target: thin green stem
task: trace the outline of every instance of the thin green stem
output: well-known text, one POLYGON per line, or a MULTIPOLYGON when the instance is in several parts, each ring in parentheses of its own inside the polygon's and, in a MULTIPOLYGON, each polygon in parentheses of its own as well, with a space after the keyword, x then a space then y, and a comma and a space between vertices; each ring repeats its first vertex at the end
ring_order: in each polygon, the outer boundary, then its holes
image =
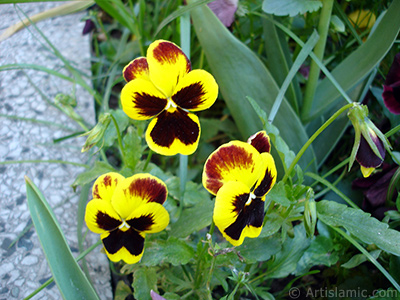
POLYGON ((60 124, 48 121, 40 120, 32 118, 28 118, 10 115, 2 114, 0 114, 0 117, 2 117, 15 120, 19 120, 36 123, 41 124, 48 126, 56 127, 69 131, 73 131, 75 130, 62 124, 60 124))
POLYGON ((386 137, 390 137, 391 136, 400 130, 400 124, 398 125, 397 126, 393 128, 385 134, 386 137))
POLYGON ((359 207, 349 198, 342 192, 336 187, 328 181, 324 179, 316 174, 307 172, 305 175, 314 179, 315 180, 316 180, 328 187, 344 200, 352 207, 356 209, 359 209, 359 207))
MULTIPOLYGON (((314 53, 317 58, 321 61, 323 60, 326 42, 327 38, 334 0, 324 0, 322 8, 318 26, 318 33, 320 37, 314 49, 314 53)), ((305 95, 303 101, 303 105, 301 113, 302 119, 304 119, 308 116, 311 109, 314 96, 319 79, 320 69, 317 63, 313 60, 311 63, 309 77, 306 86, 305 95)))
POLYGON ((115 118, 111 113, 110 115, 112 120, 115 126, 117 134, 117 138, 121 154, 122 158, 122 161, 125 162, 124 147, 123 149, 122 139, 119 127, 117 122, 115 118))
POLYGON ((14 164, 25 163, 51 163, 68 164, 86 168, 90 168, 91 167, 85 164, 77 163, 68 161, 58 160, 10 160, 8 161, 0 161, 0 165, 14 164))
POLYGON ((300 150, 297 154, 287 171, 286 171, 284 176, 282 180, 284 183, 289 178, 295 166, 298 162, 304 153, 314 140, 342 113, 354 105, 355 104, 351 103, 346 105, 341 108, 335 113, 317 130, 309 139, 300 150))
POLYGON ((145 164, 143 168, 143 172, 146 172, 146 170, 148 166, 152 156, 153 152, 150 148, 149 151, 149 152, 147 156, 145 164))
MULTIPOLYGON (((189 60, 190 58, 190 13, 184 13, 180 18, 180 38, 182 51, 186 54, 189 60)), ((180 188, 180 200, 179 215, 180 217, 184 206, 184 196, 187 178, 188 166, 188 155, 179 154, 180 162, 179 168, 180 188)))
MULTIPOLYGON (((88 254, 92 251, 103 242, 100 240, 94 244, 80 254, 76 259, 77 263, 78 262, 81 260, 88 254)), ((32 293, 23 300, 27 300, 30 299, 33 297, 50 284, 54 281, 54 278, 52 277, 48 280, 32 293)))
POLYGON ((400 286, 394 279, 380 263, 365 249, 354 239, 349 235, 344 232, 340 229, 332 226, 329 226, 341 235, 351 243, 362 253, 379 269, 382 273, 393 285, 400 293, 400 286))

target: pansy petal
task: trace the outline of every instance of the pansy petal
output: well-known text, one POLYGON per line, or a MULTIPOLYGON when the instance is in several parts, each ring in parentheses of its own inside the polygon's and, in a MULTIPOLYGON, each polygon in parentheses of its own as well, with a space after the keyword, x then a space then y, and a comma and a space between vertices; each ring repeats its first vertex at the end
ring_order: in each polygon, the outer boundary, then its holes
POLYGON ((156 177, 149 174, 136 174, 121 182, 117 189, 115 191, 111 203, 122 219, 126 219, 140 206, 146 203, 156 202, 160 204, 164 203, 167 197, 167 189, 165 183, 156 177))
POLYGON ((92 195, 94 199, 102 199, 102 200, 110 202, 115 189, 118 183, 119 183, 125 179, 125 177, 115 172, 109 172, 98 177, 93 186, 92 191, 92 195))
POLYGON ((169 215, 167 211, 160 203, 150 203, 144 204, 139 207, 126 219, 126 223, 130 226, 137 231, 141 232, 150 233, 154 233, 159 232, 165 229, 169 223, 169 215))
POLYGON ((393 61, 388 73, 386 77, 385 84, 386 85, 388 86, 400 81, 400 53, 397 53, 393 61))
POLYGON ((128 82, 123 88, 121 92, 121 104, 124 112, 131 118, 137 120, 145 120, 153 117, 157 115, 164 110, 168 102, 166 98, 163 93, 158 90, 151 81, 141 78, 137 78, 128 82))
POLYGON ((128 82, 136 78, 142 78, 148 80, 149 80, 149 71, 147 61, 148 60, 144 57, 139 57, 130 62, 129 64, 124 67, 123 71, 123 75, 124 79, 128 82))
POLYGON ((204 110, 212 106, 216 100, 218 95, 218 86, 213 76, 209 73, 203 70, 193 70, 179 80, 178 84, 176 88, 173 93, 172 100, 180 107, 192 111, 197 111, 204 110))
POLYGON ((260 153, 267 152, 269 153, 271 149, 271 146, 270 139, 266 131, 260 131, 249 137, 250 138, 246 141, 250 144, 257 149, 260 153))
POLYGON ((250 188, 253 186, 261 175, 263 165, 260 153, 251 145, 247 143, 239 141, 232 141, 232 142, 222 145, 210 155, 205 164, 202 177, 203 185, 211 194, 216 195, 218 191, 225 182, 232 181, 240 181, 250 188))
POLYGON ((174 108, 172 112, 169 110, 163 112, 156 118, 151 121, 146 132, 146 141, 148 145, 153 151, 162 155, 170 156, 179 153, 185 155, 189 155, 195 152, 198 146, 200 134, 200 125, 198 117, 179 108, 174 108))
MULTIPOLYGON (((363 135, 361 135, 360 144, 356 155, 356 159, 359 164, 365 168, 375 168, 379 167, 382 163, 384 161, 375 154, 366 140, 363 135)), ((376 136, 371 135, 371 137, 373 141, 377 147, 383 159, 385 158, 385 149, 383 144, 381 140, 376 136)))
POLYGON ((249 237, 253 238, 258 236, 262 229, 264 214, 264 201, 259 198, 251 198, 250 189, 244 183, 231 181, 223 185, 218 192, 216 197, 213 218, 216 226, 218 227, 222 234, 232 245, 237 246, 243 243, 244 238, 249 237))
MULTIPOLYGON (((385 105, 390 112, 394 114, 400 114, 400 81, 397 82, 391 85, 385 85, 383 86, 384 90, 382 95, 384 102, 385 105)), ((400 74, 400 69, 399 72, 400 74)))
POLYGON ((99 234, 103 233, 106 231, 111 231, 119 227, 122 223, 122 222, 119 216, 112 206, 110 202, 99 199, 94 199, 89 201, 86 207, 85 216, 85 221, 89 229, 93 232, 99 234))
POLYGON ((191 65, 189 60, 181 49, 175 44, 171 42, 163 40, 157 40, 150 45, 147 51, 147 62, 149 67, 150 79, 155 85, 159 89, 168 97, 172 96, 172 94, 177 84, 191 69, 191 65))
POLYGON ((277 174, 277 170, 275 164, 275 162, 271 154, 267 152, 263 152, 261 155, 264 167, 263 171, 262 172, 262 176, 258 179, 257 183, 253 192, 257 197, 262 197, 264 196, 271 190, 274 185, 276 181, 277 174))
POLYGON ((111 261, 116 262, 122 260, 128 264, 133 264, 139 262, 143 254, 144 248, 144 243, 145 233, 139 233, 133 229, 129 229, 125 231, 119 230, 118 229, 111 232, 107 232, 101 235, 101 238, 107 255, 111 261))

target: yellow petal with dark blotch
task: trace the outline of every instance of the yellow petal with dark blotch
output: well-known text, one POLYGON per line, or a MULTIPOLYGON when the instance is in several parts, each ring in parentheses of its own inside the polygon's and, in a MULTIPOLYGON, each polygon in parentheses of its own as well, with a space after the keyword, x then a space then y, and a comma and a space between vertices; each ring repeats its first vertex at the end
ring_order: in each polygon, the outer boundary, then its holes
POLYGON ((147 203, 140 206, 126 219, 126 223, 130 226, 137 231, 141 232, 150 233, 154 233, 159 232, 165 229, 169 223, 170 218, 168 213, 166 209, 162 205, 158 203, 153 202, 151 203, 147 203))
POLYGON ((113 196, 111 202, 116 212, 120 215, 122 219, 126 219, 137 209, 144 204, 153 202, 161 204, 164 203, 167 197, 167 188, 164 182, 153 175, 147 174, 136 174, 131 177, 127 178, 123 181, 121 183, 115 191, 113 196))
POLYGON ((272 188, 274 185, 276 181, 277 173, 276 165, 275 164, 274 159, 271 154, 267 152, 263 152, 261 155, 263 164, 263 168, 262 175, 258 180, 253 192, 257 197, 262 197, 266 195, 272 188))
POLYGON ((213 105, 217 98, 218 94, 218 86, 213 76, 209 73, 203 70, 193 70, 180 79, 176 88, 173 93, 172 99, 176 105, 187 110, 192 111, 199 111, 207 109, 213 105))
POLYGON ((144 57, 139 57, 130 62, 129 64, 124 67, 123 71, 123 75, 124 79, 128 82, 136 78, 142 78, 148 80, 149 80, 149 71, 147 61, 148 60, 144 57))
POLYGON ((121 103, 123 111, 131 118, 137 120, 144 120, 149 119, 157 115, 164 110, 168 102, 164 94, 156 88, 152 82, 148 80, 141 78, 136 78, 126 84, 123 88, 121 92, 121 103))
POLYGON ((221 146, 210 155, 205 163, 202 177, 203 185, 209 192, 215 195, 224 183, 230 181, 239 181, 245 184, 248 188, 252 188, 256 181, 260 178, 263 167, 262 159, 260 154, 254 147, 247 143, 239 141, 232 141, 221 146))
POLYGON ((244 183, 231 181, 225 183, 219 190, 216 197, 215 202, 213 218, 215 224, 223 235, 232 245, 237 246, 242 244, 245 237, 255 238, 260 234, 262 227, 264 215, 264 200, 255 197, 250 193, 250 189, 244 183))
POLYGON ((191 66, 190 62, 182 50, 175 44, 171 42, 163 40, 157 40, 150 45, 147 51, 147 61, 149 68, 150 79, 158 89, 160 89, 167 97, 171 97, 176 86, 181 79, 191 70, 191 66))
POLYGON ((106 254, 111 261, 116 262, 123 261, 128 264, 133 264, 139 262, 143 255, 144 249, 144 245, 145 233, 139 233, 132 229, 125 231, 118 230, 118 229, 110 233, 108 232, 101 235, 102 240, 106 254))
POLYGON ((93 232, 99 234, 103 233, 106 231, 111 231, 119 227, 122 223, 120 216, 117 213, 112 206, 110 202, 99 199, 96 199, 89 201, 86 207, 85 216, 85 221, 89 229, 93 232))
POLYGON ((196 115, 184 111, 179 108, 175 108, 171 113, 169 110, 163 112, 156 118, 151 121, 146 131, 146 136, 145 134, 146 141, 150 149, 159 154, 167 156, 175 155, 179 153, 185 155, 189 155, 194 153, 198 146, 201 129, 199 120, 196 115))
POLYGON ((250 136, 247 142, 257 149, 260 153, 266 152, 270 152, 271 148, 270 139, 266 131, 260 131, 254 134, 255 135, 250 136))
POLYGON ((102 200, 110 202, 115 189, 118 184, 125 179, 125 177, 115 172, 111 172, 104 174, 97 178, 97 179, 94 183, 92 190, 92 195, 94 199, 102 199, 102 200))

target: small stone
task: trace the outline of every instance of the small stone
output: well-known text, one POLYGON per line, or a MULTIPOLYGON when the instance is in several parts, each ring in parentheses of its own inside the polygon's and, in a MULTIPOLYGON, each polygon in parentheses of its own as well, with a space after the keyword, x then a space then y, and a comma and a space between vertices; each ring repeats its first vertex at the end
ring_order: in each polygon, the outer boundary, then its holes
POLYGON ((38 258, 35 256, 29 255, 25 257, 21 262, 22 265, 33 265, 37 263, 38 262, 38 258))
POLYGON ((12 296, 16 298, 19 296, 20 290, 18 287, 14 287, 13 289, 12 287, 11 294, 12 296))

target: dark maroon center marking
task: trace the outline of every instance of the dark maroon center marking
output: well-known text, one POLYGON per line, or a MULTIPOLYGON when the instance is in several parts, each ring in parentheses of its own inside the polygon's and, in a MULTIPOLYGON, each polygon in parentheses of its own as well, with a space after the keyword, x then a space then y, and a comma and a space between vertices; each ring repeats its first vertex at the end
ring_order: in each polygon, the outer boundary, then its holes
POLYGON ((147 59, 143 57, 144 58, 140 58, 136 59, 132 62, 125 68, 124 73, 123 75, 126 81, 128 82, 136 78, 136 74, 139 74, 144 72, 148 72, 148 68, 147 59))
POLYGON ((144 231, 150 229, 153 224, 155 224, 154 220, 154 216, 151 214, 146 214, 148 215, 141 216, 138 218, 131 219, 126 221, 131 227, 140 232, 140 231, 144 231))
POLYGON ((172 100, 180 107, 188 110, 193 109, 199 106, 205 101, 202 97, 206 94, 205 93, 203 86, 199 81, 198 83, 194 83, 188 86, 183 88, 176 93, 176 94, 172 96, 172 100))
POLYGON ((245 204, 249 198, 249 194, 244 194, 236 196, 233 204, 235 208, 232 210, 238 214, 237 219, 230 225, 224 231, 228 236, 235 240, 239 240, 241 235, 244 228, 249 225, 255 227, 260 227, 262 226, 265 213, 264 212, 264 202, 260 198, 256 198, 252 200, 251 204, 247 206, 245 204))
POLYGON ((96 224, 97 224, 99 228, 109 231, 113 230, 119 227, 122 223, 121 221, 113 218, 105 213, 98 211, 96 215, 96 224))
POLYGON ((110 232, 109 236, 103 239, 103 244, 107 251, 111 254, 115 254, 124 247, 128 250, 130 254, 136 256, 140 255, 143 251, 144 247, 144 239, 138 232, 131 228, 126 231, 122 231, 118 229, 114 230, 115 231, 110 232))
POLYGON ((167 100, 159 97, 152 96, 146 93, 140 93, 136 92, 132 97, 132 101, 136 107, 140 110, 139 114, 144 115, 142 116, 152 117, 157 115, 164 110, 165 107, 167 103, 167 100))
POLYGON ((264 176, 258 187, 254 190, 254 194, 258 197, 262 197, 266 194, 268 193, 272 186, 273 178, 273 177, 270 170, 267 168, 265 172, 264 176))
POLYGON ((183 144, 188 145, 194 144, 197 141, 200 131, 199 125, 189 117, 188 113, 184 111, 178 107, 173 113, 167 111, 163 111, 157 118, 157 122, 150 134, 150 135, 154 142, 156 144, 163 147, 170 147, 174 141, 176 139, 180 140, 183 144))

